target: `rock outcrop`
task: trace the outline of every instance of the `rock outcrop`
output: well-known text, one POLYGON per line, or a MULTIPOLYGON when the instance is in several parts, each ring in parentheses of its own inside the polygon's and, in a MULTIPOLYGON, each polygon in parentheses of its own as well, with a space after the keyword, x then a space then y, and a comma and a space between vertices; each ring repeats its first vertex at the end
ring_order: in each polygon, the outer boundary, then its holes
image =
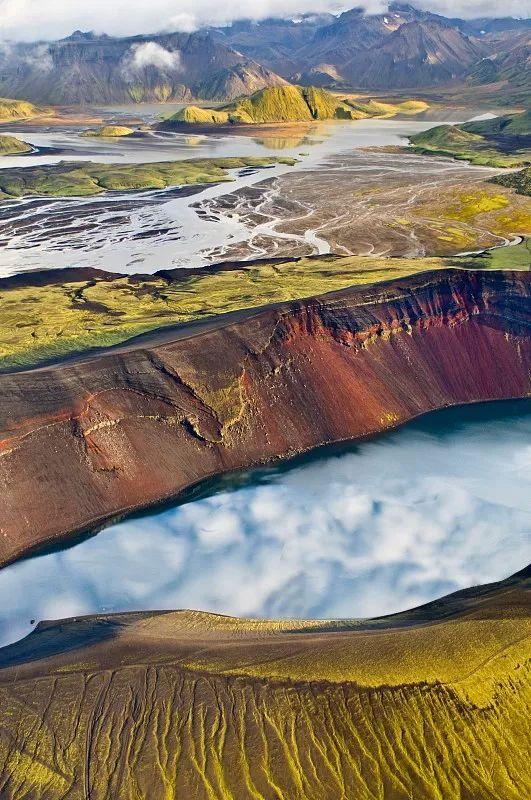
POLYGON ((526 396, 530 393, 529 273, 448 270, 428 273, 237 314, 235 322, 221 317, 202 327, 176 332, 174 341, 149 345, 149 338, 97 356, 55 366, 0 376, 0 488, 6 502, 0 523, 0 563, 5 564, 40 547, 65 540, 72 534, 96 529, 110 519, 174 496, 208 476, 295 454, 326 443, 371 435, 431 410, 454 404, 526 396))
POLYGON ((241 620, 194 612, 141 613, 43 623, 26 639, 0 651, 0 795, 3 800, 114 800, 188 798, 195 800, 335 800, 339 798, 407 800, 520 800, 531 792, 525 745, 528 737, 529 677, 529 571, 498 584, 463 591, 412 611, 377 620, 323 622, 241 620))

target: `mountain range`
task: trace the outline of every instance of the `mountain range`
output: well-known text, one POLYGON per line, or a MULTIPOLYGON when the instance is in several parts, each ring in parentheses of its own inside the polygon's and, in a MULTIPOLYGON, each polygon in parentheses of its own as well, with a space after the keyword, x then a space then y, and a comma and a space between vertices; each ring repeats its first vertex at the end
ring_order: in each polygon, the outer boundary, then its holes
POLYGON ((191 34, 179 33, 121 38, 76 31, 70 36, 57 42, 9 44, 0 49, 0 93, 13 98, 39 98, 39 102, 57 105, 109 103, 185 101, 194 98, 213 100, 232 98, 269 86, 285 84, 285 80, 252 59, 215 40, 208 32, 200 31, 191 34))
POLYGON ((466 20, 448 18, 394 2, 386 14, 368 15, 356 7, 337 16, 331 14, 307 15, 292 20, 268 19, 258 22, 242 20, 225 27, 208 28, 191 33, 170 33, 119 38, 78 31, 57 42, 9 43, 0 44, 0 95, 59 105, 78 104, 206 100, 213 101, 231 100, 269 86, 293 83, 339 89, 391 91, 480 86, 502 101, 528 103, 531 92, 531 20, 510 18, 466 20))
POLYGON ((494 82, 514 79, 517 65, 521 70, 520 79, 529 74, 529 52, 531 41, 531 20, 511 18, 467 20, 452 19, 416 9, 410 5, 391 3, 387 14, 367 15, 359 8, 348 10, 336 17, 331 15, 307 16, 295 21, 265 20, 259 23, 248 22, 211 30, 213 37, 235 48, 291 81, 328 87, 377 89, 426 88, 468 79, 471 73, 477 78, 478 67, 487 59, 495 65, 481 82, 494 82))

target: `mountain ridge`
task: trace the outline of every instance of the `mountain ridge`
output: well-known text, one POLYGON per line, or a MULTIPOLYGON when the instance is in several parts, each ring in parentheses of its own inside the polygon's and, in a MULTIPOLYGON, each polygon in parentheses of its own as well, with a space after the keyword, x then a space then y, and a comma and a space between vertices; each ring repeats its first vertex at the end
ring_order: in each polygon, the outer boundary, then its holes
POLYGON ((397 89, 468 85, 493 86, 492 95, 512 97, 525 104, 531 95, 531 21, 510 18, 467 20, 446 17, 393 2, 383 14, 365 14, 357 7, 335 16, 330 14, 307 14, 295 20, 270 18, 257 22, 242 19, 224 27, 207 27, 191 33, 156 33, 121 38, 77 30, 62 40, 53 42, 5 43, 0 49, 0 95, 59 105, 144 102, 190 102, 194 100, 228 101, 267 87, 294 83, 342 89, 397 89))
POLYGON ((4 800, 62 800, 68 796, 102 800, 134 797, 254 800, 277 797, 310 800, 338 800, 346 786, 356 800, 372 800, 384 792, 390 798, 518 800, 529 794, 529 769, 521 744, 527 734, 528 685, 529 569, 498 583, 463 590, 413 610, 374 620, 355 621, 248 620, 191 611, 158 611, 82 617, 40 624, 30 636, 0 651, 0 767, 4 800), (38 776, 27 795, 29 776, 38 776))
POLYGON ((175 33, 121 38, 77 32, 58 42, 12 45, 8 50, 0 50, 0 92, 12 98, 21 98, 58 105, 78 105, 105 102, 112 103, 185 101, 194 98, 209 100, 229 99, 271 85, 283 85, 285 80, 259 64, 228 47, 218 43, 208 33, 199 31, 191 34, 175 33))

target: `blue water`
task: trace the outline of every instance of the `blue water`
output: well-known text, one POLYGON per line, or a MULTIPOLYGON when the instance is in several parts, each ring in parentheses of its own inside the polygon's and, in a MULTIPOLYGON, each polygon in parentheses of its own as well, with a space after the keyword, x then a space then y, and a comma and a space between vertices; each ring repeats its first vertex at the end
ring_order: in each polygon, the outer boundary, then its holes
POLYGON ((285 465, 234 475, 211 484, 187 502, 113 525, 100 534, 61 551, 45 554, 10 566, 0 572, 0 643, 5 644, 28 633, 36 620, 133 609, 192 608, 237 615, 279 617, 357 617, 387 614, 411 607, 464 587, 501 579, 522 568, 529 561, 531 522, 531 401, 460 408, 431 415, 401 429, 360 444, 324 450, 285 465))

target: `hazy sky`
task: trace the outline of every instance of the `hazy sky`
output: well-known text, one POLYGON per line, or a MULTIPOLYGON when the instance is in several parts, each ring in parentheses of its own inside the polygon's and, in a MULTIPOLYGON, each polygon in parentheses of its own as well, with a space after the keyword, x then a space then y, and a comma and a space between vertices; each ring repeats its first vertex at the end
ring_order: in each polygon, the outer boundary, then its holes
MULTIPOLYGON (((213 0, 144 0, 50 0, 0 0, 0 38, 9 38, 31 40, 39 38, 55 38, 67 35, 77 28, 117 34, 147 33, 162 30, 190 30, 208 23, 218 24, 249 16, 259 19, 272 15, 288 17, 307 12, 339 11, 355 5, 334 0, 252 0, 228 0, 224 4, 213 0)), ((513 15, 529 16, 529 0, 505 0, 502 6, 497 0, 418 0, 417 7, 443 13, 465 17, 513 15)), ((364 4, 371 12, 383 12, 388 5, 384 0, 366 0, 364 4)))

